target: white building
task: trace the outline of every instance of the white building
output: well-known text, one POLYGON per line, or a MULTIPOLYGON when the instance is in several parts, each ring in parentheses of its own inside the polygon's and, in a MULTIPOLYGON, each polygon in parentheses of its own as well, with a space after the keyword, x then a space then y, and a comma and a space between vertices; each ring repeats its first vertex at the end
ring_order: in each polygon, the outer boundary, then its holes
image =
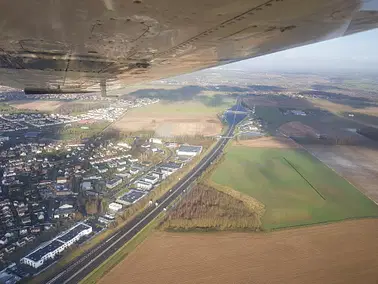
POLYGON ((135 186, 139 189, 146 190, 151 190, 153 186, 152 184, 141 180, 139 180, 135 182, 135 186))
POLYGON ((108 170, 109 169, 104 166, 99 166, 97 169, 99 173, 104 173, 108 171, 108 170))
POLYGON ((147 143, 144 144, 140 146, 143 148, 147 148, 146 149, 151 147, 151 145, 147 143))
POLYGON ((132 148, 128 143, 122 142, 120 142, 116 145, 124 148, 131 149, 132 148))
POLYGON ((62 217, 64 218, 68 218, 70 216, 75 213, 75 211, 72 205, 68 204, 65 204, 59 207, 59 208, 55 210, 53 215, 54 219, 58 219, 62 217))
POLYGON ((155 171, 153 171, 149 173, 151 175, 159 179, 165 179, 166 177, 167 176, 163 174, 163 173, 155 171))
POLYGON ((58 177, 56 181, 58 184, 63 184, 67 183, 67 178, 63 177, 58 177))
POLYGON ((155 176, 151 175, 146 175, 143 179, 143 181, 153 184, 156 184, 159 180, 159 178, 155 176))
POLYGON ((290 111, 293 112, 291 113, 297 116, 306 116, 306 113, 304 111, 300 110, 294 110, 290 111))
POLYGON ((122 209, 122 205, 118 203, 113 202, 109 204, 109 209, 115 212, 116 212, 122 209))
POLYGON ((131 176, 131 174, 127 172, 123 172, 121 173, 117 173, 116 176, 123 178, 130 178, 131 176))
POLYGON ((120 159, 122 160, 118 160, 118 164, 121 165, 126 165, 127 164, 127 160, 125 159, 120 159))
POLYGON ((177 148, 179 145, 175 142, 168 142, 164 145, 166 145, 166 147, 171 148, 177 148))
POLYGON ((149 142, 151 143, 158 144, 163 144, 162 140, 158 138, 150 138, 149 142))
POLYGON ((131 168, 130 170, 130 174, 134 175, 138 173, 139 171, 139 169, 135 168, 131 168))
POLYGON ((119 166, 121 167, 117 167, 117 171, 120 172, 127 170, 126 169, 126 167, 124 166, 119 166))
POLYGON ((50 242, 46 244, 41 246, 20 260, 23 263, 29 265, 35 268, 38 268, 44 264, 44 262, 50 259, 54 259, 58 255, 64 251, 64 250, 83 237, 92 233, 92 227, 86 224, 82 223, 78 223, 73 227, 59 236, 55 238, 50 242))
POLYGON ((198 154, 200 154, 202 150, 202 146, 197 146, 183 145, 179 147, 180 148, 176 150, 176 154, 179 156, 189 156, 193 157, 197 155, 198 154))
POLYGON ((98 218, 98 221, 101 223, 103 223, 107 225, 112 222, 114 221, 108 219, 101 216, 98 218))
POLYGON ((116 178, 106 182, 106 187, 109 189, 111 189, 117 186, 122 183, 122 178, 118 177, 116 178))

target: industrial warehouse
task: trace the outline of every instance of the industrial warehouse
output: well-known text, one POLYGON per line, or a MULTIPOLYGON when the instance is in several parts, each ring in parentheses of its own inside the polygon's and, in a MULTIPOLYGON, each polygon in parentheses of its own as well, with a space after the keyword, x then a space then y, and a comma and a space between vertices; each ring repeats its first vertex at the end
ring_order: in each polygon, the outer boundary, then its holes
POLYGON ((42 266, 48 259, 53 259, 74 243, 83 237, 88 235, 92 233, 92 227, 84 223, 81 222, 76 225, 70 229, 59 236, 55 238, 47 244, 40 247, 28 255, 21 259, 21 262, 30 266, 34 268, 38 268, 42 266))

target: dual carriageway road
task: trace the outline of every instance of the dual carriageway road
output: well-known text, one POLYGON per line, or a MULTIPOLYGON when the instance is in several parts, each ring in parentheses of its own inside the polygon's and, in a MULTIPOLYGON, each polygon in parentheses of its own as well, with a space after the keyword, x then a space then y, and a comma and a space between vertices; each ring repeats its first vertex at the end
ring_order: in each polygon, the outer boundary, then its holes
POLYGON ((99 244, 77 258, 57 272, 54 276, 45 283, 50 284, 65 284, 78 283, 111 256, 120 248, 153 220, 178 197, 184 192, 186 188, 196 180, 207 168, 222 152, 228 141, 232 139, 236 124, 232 124, 223 138, 219 139, 214 147, 210 151, 187 175, 177 182, 175 186, 161 197, 157 202, 158 206, 150 206, 138 215, 119 230, 99 244))

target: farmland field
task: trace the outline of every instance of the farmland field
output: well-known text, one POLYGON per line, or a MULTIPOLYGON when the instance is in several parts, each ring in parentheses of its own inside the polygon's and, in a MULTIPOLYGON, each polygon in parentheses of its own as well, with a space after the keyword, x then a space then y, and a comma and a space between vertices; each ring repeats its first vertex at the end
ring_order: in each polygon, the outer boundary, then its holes
MULTIPOLYGON (((293 132, 294 128, 292 124, 302 124, 302 134, 307 132, 306 136, 312 136, 316 133, 324 135, 330 138, 339 139, 361 140, 361 136, 351 132, 347 129, 359 129, 366 126, 365 125, 357 121, 334 114, 328 111, 317 109, 309 109, 306 116, 300 116, 288 113, 284 114, 279 108, 267 106, 256 106, 256 116, 262 119, 265 130, 269 133, 275 135, 280 127, 290 126, 288 130, 288 135, 293 132)), ((295 127, 297 132, 299 127, 295 127)), ((292 133, 297 134, 299 133, 292 133)))
POLYGON ((293 122, 286 123, 280 126, 279 130, 286 135, 289 136, 317 137, 316 135, 320 132, 302 123, 297 121, 293 121, 293 122))
POLYGON ((269 233, 178 233, 156 232, 100 280, 101 284, 111 283, 115 284, 128 282, 136 284, 155 283, 174 284, 172 283, 190 284, 194 283, 219 284, 238 283, 242 284, 259 283, 299 283, 321 284, 326 283, 353 283, 375 284, 378 280, 378 236, 377 232, 378 222, 377 218, 368 220, 354 220, 331 224, 277 231, 269 233))
POLYGON ((377 186, 378 182, 378 149, 359 146, 336 146, 314 145, 305 145, 306 148, 323 162, 339 173, 358 188, 358 189, 364 193, 378 204, 378 190, 377 186))
POLYGON ((307 99, 300 98, 302 99, 296 98, 291 98, 287 96, 269 95, 257 95, 255 96, 250 96, 244 99, 243 102, 248 106, 251 108, 254 106, 261 106, 280 107, 284 107, 300 109, 313 108, 312 103, 306 100, 307 99))
POLYGON ((195 102, 158 103, 141 108, 134 109, 129 112, 119 121, 114 124, 113 127, 122 131, 127 131, 131 132, 144 130, 147 131, 155 131, 158 136, 167 137, 194 135, 199 135, 210 136, 220 134, 222 127, 222 125, 217 116, 218 113, 224 111, 229 105, 225 105, 214 107, 207 106, 200 102, 195 102))
POLYGON ((299 116, 292 114, 288 113, 286 115, 282 113, 278 107, 264 106, 256 106, 256 116, 260 118, 265 122, 267 131, 274 133, 282 125, 289 122, 298 121, 309 126, 314 127, 314 124, 323 126, 323 120, 327 120, 328 124, 330 119, 336 120, 339 118, 334 115, 325 111, 319 110, 311 110, 311 114, 304 116, 299 116))
POLYGON ((338 103, 323 99, 310 99, 310 102, 315 106, 320 108, 325 109, 331 112, 341 113, 346 112, 356 112, 362 114, 376 116, 378 116, 378 107, 376 106, 354 107, 346 104, 342 104, 342 101, 338 103))
POLYGON ((9 102, 9 105, 19 110, 31 110, 36 111, 57 113, 62 114, 66 114, 77 115, 86 112, 90 110, 109 106, 109 102, 100 101, 80 100, 67 101, 51 100, 20 100, 18 101, 13 101, 9 102))
POLYGON ((361 123, 366 125, 369 126, 377 127, 378 125, 378 113, 377 111, 377 115, 372 115, 364 114, 356 112, 353 112, 353 117, 349 117, 350 112, 348 113, 342 113, 342 115, 356 121, 361 122, 361 123))
POLYGON ((26 109, 42 111, 51 112, 57 109, 62 105, 66 103, 62 101, 46 100, 31 100, 29 101, 13 101, 9 103, 12 106, 18 109, 26 109))
POLYGON ((105 121, 98 121, 88 124, 83 124, 83 125, 76 123, 69 127, 56 128, 54 131, 48 133, 46 136, 52 138, 62 140, 77 140, 82 139, 89 138, 99 133, 105 129, 109 124, 109 122, 105 121))
POLYGON ((210 182, 231 188, 251 196, 265 205, 266 211, 262 219, 262 227, 267 230, 271 229, 340 220, 351 218, 358 218, 372 216, 378 216, 378 206, 362 194, 353 186, 322 163, 303 150, 295 149, 251 148, 244 146, 233 146, 228 149, 224 159, 211 175, 210 182))
POLYGON ((246 140, 240 140, 233 143, 236 145, 246 146, 254 148, 301 148, 301 146, 296 143, 291 139, 284 137, 273 137, 267 136, 269 137, 263 137, 254 139, 246 140))

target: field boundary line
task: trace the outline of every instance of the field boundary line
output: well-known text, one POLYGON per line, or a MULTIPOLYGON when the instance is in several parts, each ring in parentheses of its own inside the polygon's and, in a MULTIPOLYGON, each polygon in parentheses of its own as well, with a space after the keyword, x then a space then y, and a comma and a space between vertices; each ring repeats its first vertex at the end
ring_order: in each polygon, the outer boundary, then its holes
MULTIPOLYGON (((326 225, 339 223, 353 221, 365 220, 369 220, 374 219, 372 220, 378 219, 378 217, 376 216, 364 216, 360 217, 348 217, 340 219, 331 220, 327 221, 323 221, 312 223, 304 224, 292 225, 283 227, 275 228, 265 231, 266 232, 272 232, 284 230, 297 229, 315 226, 322 226, 326 225)), ((264 233, 264 231, 261 232, 264 233)))
POLYGON ((292 138, 291 137, 286 135, 281 132, 278 132, 293 141, 295 143, 299 145, 300 147, 314 158, 331 170, 340 177, 342 178, 352 186, 359 192, 370 200, 375 204, 378 205, 378 203, 369 196, 360 190, 359 187, 354 184, 347 178, 332 167, 326 163, 321 160, 317 155, 308 149, 304 146, 298 143, 292 138))
POLYGON ((326 200, 326 199, 312 184, 299 172, 293 164, 284 157, 282 158, 299 174, 310 186, 310 187, 314 189, 320 197, 324 200, 326 200))
POLYGON ((359 192, 362 194, 377 205, 378 205, 378 203, 365 193, 360 190, 358 186, 349 181, 348 178, 347 178, 332 167, 326 163, 322 161, 319 157, 316 156, 316 154, 307 149, 303 146, 302 146, 308 153, 319 161, 327 167, 334 172, 339 176, 341 177, 352 186, 359 192))

